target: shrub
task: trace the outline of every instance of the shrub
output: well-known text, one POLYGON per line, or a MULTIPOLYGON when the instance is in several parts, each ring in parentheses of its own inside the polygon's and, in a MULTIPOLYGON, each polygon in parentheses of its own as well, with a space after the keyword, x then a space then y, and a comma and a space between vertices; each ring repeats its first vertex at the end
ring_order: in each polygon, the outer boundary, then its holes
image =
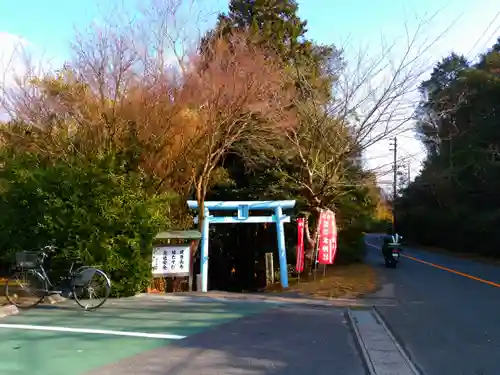
POLYGON ((363 261, 365 253, 365 249, 364 236, 361 231, 356 228, 354 229, 346 229, 339 232, 338 237, 338 251, 335 263, 338 264, 347 264, 359 262, 363 261))
POLYGON ((99 265, 111 278, 113 283, 112 296, 130 296, 145 289, 151 278, 151 260, 152 242, 155 235, 170 224, 167 216, 169 204, 173 197, 169 195, 147 195, 140 174, 128 172, 118 158, 111 154, 90 160, 75 157, 70 160, 51 162, 41 159, 34 154, 12 155, 3 154, 3 167, 0 173, 0 255, 4 261, 12 260, 16 251, 39 248, 48 244, 54 244, 60 249, 54 258, 53 275, 65 270, 60 265, 78 259, 88 265, 99 265))

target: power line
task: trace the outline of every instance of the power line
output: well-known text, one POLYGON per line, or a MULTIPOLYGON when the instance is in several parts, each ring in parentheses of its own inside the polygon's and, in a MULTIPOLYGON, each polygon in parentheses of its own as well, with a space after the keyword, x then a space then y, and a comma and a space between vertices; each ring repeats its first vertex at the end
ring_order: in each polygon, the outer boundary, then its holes
MULTIPOLYGON (((378 178, 382 177, 392 172, 393 174, 393 179, 392 183, 393 187, 393 196, 395 197, 397 190, 397 160, 398 146, 396 137, 394 137, 391 144, 393 148, 389 150, 393 152, 394 161, 385 165, 372 169, 372 171, 392 165, 391 169, 382 173, 378 173, 378 178)), ((490 30, 495 23, 500 17, 500 11, 497 11, 494 15, 486 27, 477 39, 466 55, 469 56, 480 43, 490 30)), ((414 140, 418 140, 418 136, 410 136, 402 134, 410 131, 415 133, 415 129, 412 127, 410 128, 403 129, 396 133, 397 136, 414 140)), ((421 163, 423 161, 415 157, 422 153, 420 152, 412 155, 408 155, 400 160, 399 159, 400 164, 403 159, 412 159, 417 162, 421 163)), ((492 36, 500 30, 500 25, 498 25, 490 36, 484 43, 488 43, 492 36)), ((411 167, 408 161, 407 164, 407 170, 408 178, 410 181, 411 171, 411 167)), ((389 182, 383 182, 379 181, 378 184, 389 184, 389 182)), ((473 58, 475 59, 479 56, 480 52, 473 58)), ((411 154, 409 152, 403 149, 407 154, 411 154)), ((399 147, 400 151, 401 147, 399 147)))
MULTIPOLYGON (((393 161, 383 164, 371 169, 367 169, 368 172, 376 173, 379 177, 392 173, 393 169, 392 167, 393 165, 393 161), (386 167, 390 168, 385 172, 381 172, 382 169, 386 168, 386 167)), ((421 154, 421 152, 414 153, 412 154, 407 151, 406 150, 407 155, 403 156, 398 156, 398 162, 401 163, 407 163, 411 160, 417 161, 421 162, 416 157, 416 156, 421 154)), ((398 143, 398 151, 401 151, 401 147, 398 143)))
MULTIPOLYGON (((490 41, 493 36, 500 31, 500 25, 498 25, 496 29, 490 35, 483 44, 481 49, 477 52, 473 59, 468 60, 472 62, 475 61, 482 52, 480 52, 486 48, 486 44, 490 41)), ((467 55, 468 56, 472 51, 475 48, 494 22, 500 17, 500 10, 493 18, 489 25, 488 26, 480 37, 476 42, 467 55)))
MULTIPOLYGON (((475 44, 474 44, 466 55, 467 56, 469 56, 477 46, 486 34, 490 28, 494 23, 500 16, 500 11, 496 13, 496 14, 493 18, 480 36, 476 41, 475 44)), ((478 55, 476 55, 474 59, 477 58, 478 55)))
POLYGON ((488 43, 500 30, 500 23, 495 30, 491 34, 487 39, 488 40, 484 43, 483 48, 487 45, 485 44, 488 43))

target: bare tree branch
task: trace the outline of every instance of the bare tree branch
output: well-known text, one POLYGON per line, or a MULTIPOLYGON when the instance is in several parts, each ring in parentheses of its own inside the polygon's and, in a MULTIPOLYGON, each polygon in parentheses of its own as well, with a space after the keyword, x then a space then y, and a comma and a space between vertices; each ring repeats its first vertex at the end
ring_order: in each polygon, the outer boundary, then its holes
POLYGON ((231 152, 246 154, 246 148, 259 151, 268 148, 270 144, 294 125, 295 117, 288 109, 294 95, 288 85, 282 64, 279 60, 271 58, 268 52, 264 51, 248 42, 250 38, 245 34, 235 34, 228 38, 218 38, 211 43, 211 50, 200 57, 194 68, 185 76, 179 99, 194 112, 200 124, 197 128, 196 139, 192 146, 197 152, 197 158, 191 158, 191 171, 201 215, 205 196, 211 181, 212 174, 226 155, 231 152))

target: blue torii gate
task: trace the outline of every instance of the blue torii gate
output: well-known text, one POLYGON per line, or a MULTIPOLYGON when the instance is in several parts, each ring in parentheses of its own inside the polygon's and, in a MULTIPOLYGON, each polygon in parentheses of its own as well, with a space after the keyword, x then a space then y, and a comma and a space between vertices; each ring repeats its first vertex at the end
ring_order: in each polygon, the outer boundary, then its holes
MULTIPOLYGON (((288 284, 287 259, 286 254, 284 231, 283 223, 290 222, 290 217, 283 215, 283 209, 289 209, 295 207, 295 200, 284 200, 280 201, 204 201, 204 221, 202 231, 201 254, 201 264, 202 292, 208 292, 208 262, 209 254, 208 250, 209 234, 209 224, 216 224, 243 223, 276 223, 277 237, 280 266, 280 278, 282 287, 287 288, 288 284), (210 215, 210 210, 237 211, 237 217, 224 216, 220 217, 210 215), (270 216, 249 216, 250 210, 274 210, 274 215, 270 216)), ((187 203, 190 209, 199 209, 198 202, 190 199, 187 203)), ((195 218, 196 223, 199 218, 195 218)))

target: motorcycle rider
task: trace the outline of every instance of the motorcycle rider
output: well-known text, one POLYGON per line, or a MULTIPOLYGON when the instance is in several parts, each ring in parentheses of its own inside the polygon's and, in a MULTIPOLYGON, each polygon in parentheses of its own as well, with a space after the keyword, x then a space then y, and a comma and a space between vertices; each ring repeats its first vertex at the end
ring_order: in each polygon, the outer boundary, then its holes
POLYGON ((395 247, 400 247, 401 241, 403 237, 396 233, 394 229, 392 224, 389 224, 387 228, 386 234, 383 238, 382 253, 387 265, 389 257, 392 257, 392 249, 395 247))

